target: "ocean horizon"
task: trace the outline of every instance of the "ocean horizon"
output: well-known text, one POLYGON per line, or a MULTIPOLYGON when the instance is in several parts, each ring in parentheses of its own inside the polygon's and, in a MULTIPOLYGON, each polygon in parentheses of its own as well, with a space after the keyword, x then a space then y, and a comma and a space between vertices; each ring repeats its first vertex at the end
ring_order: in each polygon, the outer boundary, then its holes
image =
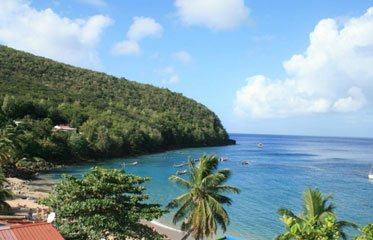
MULTIPOLYGON (((230 134, 231 138, 236 140, 236 145, 216 147, 188 148, 152 154, 122 158, 115 158, 107 161, 81 166, 73 166, 49 172, 40 176, 49 179, 60 179, 62 173, 67 173, 79 177, 94 165, 110 168, 122 168, 122 164, 137 161, 138 165, 125 167, 125 172, 153 179, 145 184, 150 197, 149 201, 159 203, 164 206, 174 198, 183 193, 182 189, 168 181, 168 177, 174 174, 177 169, 172 166, 190 158, 197 158, 204 154, 215 154, 219 157, 228 157, 227 161, 220 163, 220 168, 228 168, 232 170, 232 175, 227 184, 235 186, 241 189, 241 193, 228 195, 233 198, 233 204, 227 208, 231 221, 226 234, 246 239, 272 239, 275 235, 284 232, 284 227, 277 212, 277 208, 286 207, 297 213, 301 212, 303 193, 307 187, 318 187, 325 195, 333 193, 336 212, 339 219, 355 222, 361 226, 372 221, 373 209, 373 182, 369 180, 367 176, 373 161, 373 138, 298 136, 260 134, 230 134), (250 160, 249 165, 242 165, 242 160, 250 160), (258 148, 258 143, 263 143, 263 148, 258 148)), ((170 227, 178 228, 172 224, 172 213, 168 213, 157 221, 170 227)), ((348 231, 350 235, 355 235, 356 231, 348 231)))

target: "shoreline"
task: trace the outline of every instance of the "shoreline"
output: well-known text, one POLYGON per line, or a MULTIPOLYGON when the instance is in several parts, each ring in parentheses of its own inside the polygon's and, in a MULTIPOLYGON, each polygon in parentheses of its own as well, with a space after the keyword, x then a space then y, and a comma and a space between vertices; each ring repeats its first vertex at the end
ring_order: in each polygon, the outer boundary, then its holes
MULTIPOLYGON (((161 223, 156 220, 149 221, 143 220, 140 222, 151 227, 157 231, 158 233, 166 235, 167 237, 166 239, 172 240, 176 239, 180 239, 184 236, 184 232, 175 228, 169 226, 161 223)), ((190 236, 186 239, 188 240, 192 240, 194 239, 190 236)))

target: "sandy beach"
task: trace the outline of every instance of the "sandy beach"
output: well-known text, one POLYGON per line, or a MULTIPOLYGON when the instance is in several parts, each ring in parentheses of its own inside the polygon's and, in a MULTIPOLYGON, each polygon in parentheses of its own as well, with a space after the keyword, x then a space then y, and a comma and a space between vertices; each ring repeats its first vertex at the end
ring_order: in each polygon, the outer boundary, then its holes
POLYGON ((26 208, 28 209, 47 208, 47 207, 36 203, 37 200, 41 198, 47 197, 50 191, 53 184, 44 181, 38 180, 33 181, 23 180, 16 178, 7 178, 8 184, 4 188, 9 189, 13 192, 15 199, 6 201, 12 208, 26 208))
MULTIPOLYGON (((48 196, 53 186, 58 183, 58 181, 48 180, 43 179, 31 180, 23 180, 16 178, 7 178, 8 184, 5 185, 5 188, 10 189, 16 197, 12 200, 5 201, 14 209, 19 209, 24 210, 23 214, 27 213, 27 210, 32 209, 35 211, 39 208, 40 209, 46 209, 49 207, 36 203, 38 199, 43 198, 48 196)), ((158 221, 148 221, 142 220, 141 223, 145 224, 153 228, 161 234, 164 234, 171 240, 181 239, 184 234, 183 232, 177 229, 172 228, 157 222, 158 221)))
MULTIPOLYGON (((147 225, 155 229, 158 233, 163 234, 165 234, 168 238, 166 239, 174 240, 181 239, 185 234, 181 230, 175 229, 171 227, 167 226, 157 222, 158 221, 152 220, 154 221, 141 221, 142 223, 147 225)), ((186 238, 189 240, 190 240, 194 239, 191 237, 186 238)))

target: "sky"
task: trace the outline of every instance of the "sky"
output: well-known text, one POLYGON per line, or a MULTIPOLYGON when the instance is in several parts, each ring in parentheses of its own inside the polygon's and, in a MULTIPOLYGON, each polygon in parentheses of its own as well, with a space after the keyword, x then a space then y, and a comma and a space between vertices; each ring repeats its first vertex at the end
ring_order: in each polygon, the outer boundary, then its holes
POLYGON ((110 74, 119 77, 172 90, 203 104, 216 113, 229 133, 373 137, 373 0, 315 0, 311 1, 277 0, 121 0, 0 0, 0 44, 66 63, 110 74))

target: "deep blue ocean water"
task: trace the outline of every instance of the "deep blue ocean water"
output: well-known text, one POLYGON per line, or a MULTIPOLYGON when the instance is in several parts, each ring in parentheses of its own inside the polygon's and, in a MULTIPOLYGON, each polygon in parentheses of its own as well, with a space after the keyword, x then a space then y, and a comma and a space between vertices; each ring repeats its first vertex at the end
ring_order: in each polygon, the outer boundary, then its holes
MULTIPOLYGON (((245 239, 272 239, 284 229, 276 212, 279 207, 286 207, 297 213, 301 212, 302 195, 307 186, 318 187, 324 194, 333 193, 338 217, 362 225, 373 222, 373 182, 368 180, 367 176, 373 161, 373 139, 361 138, 314 137, 265 135, 231 134, 231 138, 237 141, 236 145, 220 147, 198 148, 192 148, 134 157, 113 159, 98 165, 111 168, 121 168, 122 163, 137 161, 138 165, 125 167, 126 172, 137 175, 151 177, 152 181, 146 184, 151 201, 166 205, 169 201, 183 193, 176 185, 168 181, 168 177, 176 172, 173 164, 185 161, 188 157, 197 158, 204 154, 215 154, 220 157, 228 157, 229 160, 220 164, 220 168, 230 168, 233 174, 228 183, 241 189, 241 193, 237 195, 230 195, 234 201, 232 205, 227 208, 231 218, 231 223, 228 228, 228 234, 245 239), (244 160, 250 160, 250 164, 246 167, 240 163, 244 160), (264 148, 258 148, 257 143, 264 143, 264 148)), ((59 179, 62 173, 68 173, 76 176, 80 176, 89 169, 90 165, 76 166, 51 172, 41 177, 59 179)), ((158 220, 164 224, 171 226, 171 213, 158 220)))

